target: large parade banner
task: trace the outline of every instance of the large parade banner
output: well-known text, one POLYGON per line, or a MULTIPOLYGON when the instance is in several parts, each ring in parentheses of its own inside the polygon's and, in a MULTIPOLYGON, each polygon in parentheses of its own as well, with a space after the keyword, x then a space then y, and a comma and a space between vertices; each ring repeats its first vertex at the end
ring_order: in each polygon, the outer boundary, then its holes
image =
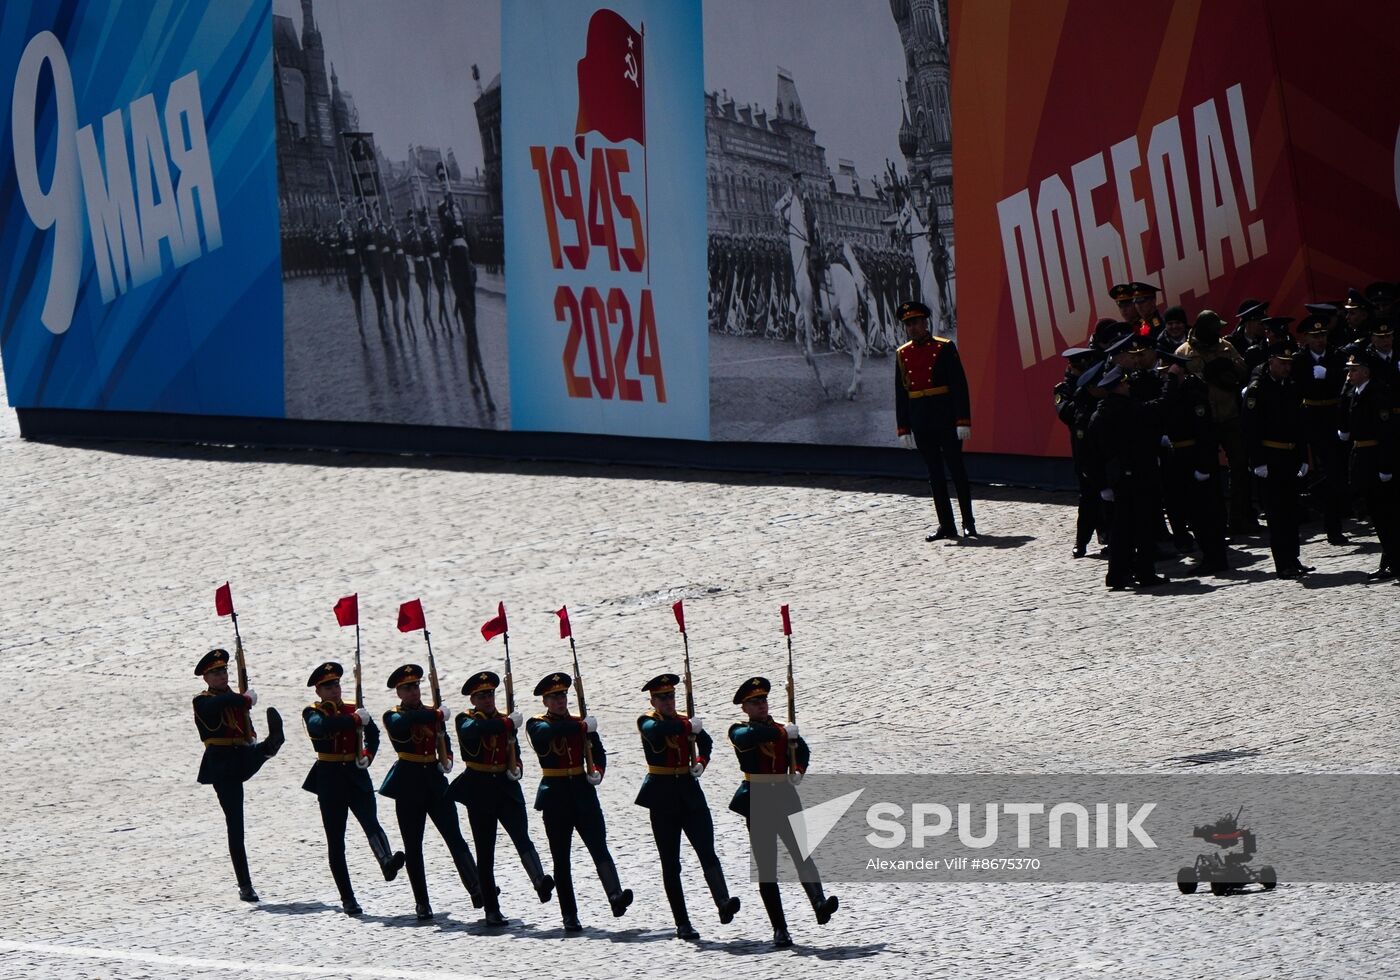
POLYGON ((272 75, 269 0, 222 0, 216 4, 167 4, 158 15, 146 0, 6 3, 0 17, 0 145, 0 333, 9 399, 14 406, 273 416, 283 411, 281 299, 277 270, 276 163, 271 126, 272 75))
POLYGON ((512 428, 699 439, 710 436, 706 336, 704 329, 704 133, 701 110, 700 6, 698 0, 620 0, 607 6, 573 0, 507 4, 503 24, 504 97, 502 126, 507 224, 506 259, 511 281, 508 299, 512 428))
POLYGON ((1157 0, 1134 5, 1129 23, 1115 0, 954 0, 952 20, 958 215, 964 321, 979 325, 962 343, 974 400, 974 450, 1040 455, 1067 455, 1066 433, 1048 406, 1048 393, 1064 371, 1058 351, 1084 342, 1099 318, 1118 318, 1108 290, 1115 282, 1140 281, 1159 288, 1159 306, 1184 305, 1190 317, 1212 308, 1232 322, 1242 300, 1257 297, 1278 313, 1299 316, 1304 302, 1395 275, 1396 199, 1381 187, 1390 183, 1396 111, 1394 100, 1371 101, 1365 91, 1393 91, 1397 81, 1394 33, 1369 42, 1374 57, 1355 59, 1352 39, 1370 15, 1360 8, 1330 22, 1311 4, 1245 0, 1233 3, 1157 0), (1326 52, 1348 52, 1333 65, 1326 52))

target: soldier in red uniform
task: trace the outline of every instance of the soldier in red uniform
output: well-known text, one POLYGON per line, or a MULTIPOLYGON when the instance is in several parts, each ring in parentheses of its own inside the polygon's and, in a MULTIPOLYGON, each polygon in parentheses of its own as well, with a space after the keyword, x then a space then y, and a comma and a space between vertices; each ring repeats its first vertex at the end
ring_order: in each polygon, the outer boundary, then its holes
POLYGON ((356 916, 362 911, 355 897, 349 875, 344 840, 348 814, 353 813, 360 824, 386 881, 393 881, 406 861, 404 852, 395 852, 377 818, 374 789, 367 771, 379 747, 380 732, 368 710, 343 703, 340 680, 343 673, 340 663, 327 662, 314 669, 306 685, 315 689, 318 700, 303 709, 302 719, 316 752, 316 760, 301 787, 317 795, 327 841, 329 865, 346 914, 356 916), (364 731, 364 765, 359 764, 359 732, 364 731))
POLYGON ((903 324, 909 341, 897 350, 895 392, 897 432, 904 446, 919 450, 927 466, 939 527, 926 541, 958 538, 944 471, 945 461, 958 495, 965 537, 977 537, 970 490, 960 444, 971 435, 969 387, 954 342, 929 333, 930 308, 920 302, 904 302, 895 313, 903 324))

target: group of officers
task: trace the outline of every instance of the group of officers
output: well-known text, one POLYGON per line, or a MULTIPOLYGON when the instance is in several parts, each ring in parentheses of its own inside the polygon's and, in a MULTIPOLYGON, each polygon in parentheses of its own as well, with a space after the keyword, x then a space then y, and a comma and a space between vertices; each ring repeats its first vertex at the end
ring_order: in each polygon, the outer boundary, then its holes
MULTIPOLYGON (((361 915, 347 867, 344 838, 349 813, 355 815, 386 881, 407 870, 419 920, 433 919, 421 848, 429 818, 447 846, 465 890, 489 927, 506 926, 495 876, 497 825, 508 834, 540 903, 556 898, 566 934, 582 931, 571 871, 570 848, 576 832, 590 853, 613 916, 624 916, 634 897, 623 885, 607 845, 605 822, 597 791, 609 764, 595 717, 572 715, 567 704, 572 675, 552 672, 533 689, 545 709, 531 718, 497 709, 498 674, 486 669, 472 675, 461 688, 472 707, 455 715, 445 705, 429 706, 421 696, 422 667, 407 663, 390 673, 387 684, 399 701, 381 716, 396 758, 379 785, 378 794, 393 800, 403 848, 395 852, 377 818, 375 792, 367 769, 380 748, 381 734, 370 712, 343 700, 341 664, 326 661, 313 669, 307 682, 317 697, 301 713, 316 758, 301 788, 317 795, 326 836, 330 869, 346 914, 361 915), (534 808, 542 813, 553 872, 546 873, 528 831, 519 736, 523 730, 540 763, 534 808), (475 857, 462 834, 455 806, 464 804, 476 849, 475 857), (463 770, 449 783, 446 775, 454 768, 450 732, 455 729, 463 770)), ((715 847, 713 819, 699 780, 710 764, 713 741, 700 718, 677 712, 678 674, 663 673, 642 685, 650 707, 636 719, 647 771, 635 804, 648 809, 663 883, 679 939, 699 939, 686 908, 680 862, 682 834, 691 842, 721 923, 729 923, 740 909, 740 899, 730 895, 715 847)), ((259 742, 250 719, 257 692, 240 693, 229 686, 229 653, 215 648, 199 660, 194 672, 208 686, 194 697, 194 718, 204 749, 198 780, 214 787, 226 819, 229 847, 241 900, 257 902, 244 846, 243 785, 285 742, 280 715, 268 708, 268 736, 259 742)), ((807 768, 811 752, 795 724, 780 724, 768 712, 769 680, 756 676, 743 681, 733 698, 745 716, 727 729, 744 777, 729 805, 750 824, 750 782, 781 782, 794 811, 801 806, 791 786, 807 768)), ((791 836, 778 829, 772 841, 753 841, 760 872, 759 893, 773 927, 775 947, 792 945, 776 878, 777 837, 790 850, 818 923, 825 924, 838 908, 838 898, 825 895, 813 863, 798 852, 791 836)))
POLYGON ((1398 554, 1395 414, 1400 411, 1400 371, 1394 349, 1394 331, 1400 320, 1400 288, 1386 281, 1348 290, 1347 299, 1307 304, 1305 317, 1272 316, 1265 300, 1242 300, 1231 326, 1215 311, 1203 310, 1192 323, 1181 306, 1158 309, 1155 286, 1135 282, 1115 285, 1110 292, 1121 317, 1099 321, 1087 345, 1065 350, 1066 375, 1054 388, 1054 410, 1069 430, 1080 495, 1073 557, 1083 558, 1096 534, 1107 547, 1106 585, 1113 590, 1161 585, 1156 560, 1200 550, 1193 572, 1214 575, 1229 569, 1227 538, 1261 533, 1254 501, 1262 503, 1276 575, 1298 579, 1314 570, 1299 559, 1304 496, 1321 515, 1328 544, 1348 545, 1343 525, 1349 515, 1369 520, 1380 542, 1382 556, 1370 579, 1393 579, 1398 554))

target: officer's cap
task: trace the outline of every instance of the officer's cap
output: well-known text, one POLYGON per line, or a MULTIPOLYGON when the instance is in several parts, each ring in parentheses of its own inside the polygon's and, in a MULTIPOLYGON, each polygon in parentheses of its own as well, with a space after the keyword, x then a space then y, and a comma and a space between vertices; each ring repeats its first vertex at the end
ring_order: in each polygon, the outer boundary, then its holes
POLYGON ((1322 317, 1330 317, 1338 312, 1340 306, 1330 302, 1312 303, 1305 304, 1305 308, 1312 314, 1322 317))
POLYGON ((1390 304, 1395 298, 1395 285, 1384 281, 1378 281, 1368 285, 1365 290, 1365 296, 1370 303, 1377 306, 1384 306, 1390 304))
POLYGON ((1253 319, 1262 319, 1267 313, 1268 303, 1255 299, 1247 299, 1241 302, 1237 310, 1237 321, 1242 322, 1253 319))
POLYGON ((896 312, 896 318, 902 322, 916 318, 931 318, 931 309, 923 303, 915 301, 907 301, 900 304, 896 312))
POLYGON ((734 704, 739 705, 749 700, 762 696, 766 697, 771 689, 771 683, 765 678, 758 675, 747 680, 740 685, 733 699, 734 704))
POLYGON ((1393 326, 1389 321, 1381 320, 1371 325, 1370 332, 1371 336, 1389 336, 1393 334, 1393 326))
POLYGON ((1267 331, 1273 334, 1286 336, 1289 332, 1289 326, 1294 322, 1295 318, 1291 317, 1270 316, 1264 318, 1264 324, 1267 331))
POLYGON ((1133 301, 1134 285, 1130 283, 1120 283, 1112 286, 1109 292, 1110 298, 1121 304, 1133 301))
POLYGON ((1359 309, 1369 309, 1370 305, 1360 291, 1353 287, 1348 289, 1347 299, 1344 305, 1344 309, 1348 310, 1359 309))
POLYGON ((1101 361, 1084 370, 1076 380, 1077 388, 1081 389, 1087 386, 1096 384, 1096 380, 1103 372, 1104 368, 1107 363, 1106 361, 1101 361))
POLYGON ((642 691, 654 694, 664 694, 673 692, 680 679, 678 675, 671 673, 663 673, 646 682, 642 688, 642 691))
POLYGON ((1351 345, 1347 348, 1348 358, 1344 365, 1346 368, 1361 367, 1365 368, 1369 370, 1370 365, 1364 358, 1359 345, 1351 345))
POLYGON ((1299 321, 1297 332, 1301 335, 1324 335, 1328 332, 1327 327, 1328 315, 1313 313, 1299 321))
POLYGON ((1267 348, 1269 358, 1291 359, 1296 351, 1295 345, 1289 340, 1279 340, 1269 344, 1267 348))
POLYGON ((494 690, 500 685, 500 678, 496 673, 489 671, 483 671, 471 676, 464 684, 462 688, 462 695, 469 696, 483 690, 494 690))
POLYGON ((195 676, 199 677, 211 670, 228 665, 230 657, 227 651, 220 648, 216 648, 209 651, 199 660, 194 670, 195 676))
POLYGON ((1146 298, 1152 298, 1159 292, 1158 288, 1150 284, 1141 282, 1132 282, 1133 299, 1146 298))
POLYGON ((1092 357, 1099 356, 1100 352, 1096 349, 1092 347, 1072 347, 1061 352, 1060 356, 1071 361, 1092 357))
POLYGON ((1126 375, 1122 368, 1115 365, 1107 369, 1095 386, 1100 388, 1111 389, 1125 379, 1126 375))
POLYGON ((326 662, 317 667, 310 673, 306 687, 313 688, 327 682, 340 679, 344 673, 340 663, 326 662))
POLYGON ((387 688, 394 689, 403 685, 420 682, 424 674, 423 668, 416 664, 405 664, 392 672, 387 681, 387 688))
POLYGON ((534 695, 542 697, 568 690, 572 686, 573 678, 569 674, 561 672, 554 672, 543 678, 535 687, 534 695))
POLYGON ((1158 351, 1159 362, 1166 364, 1175 364, 1183 366, 1189 364, 1190 358, 1176 354, 1172 352, 1158 351))

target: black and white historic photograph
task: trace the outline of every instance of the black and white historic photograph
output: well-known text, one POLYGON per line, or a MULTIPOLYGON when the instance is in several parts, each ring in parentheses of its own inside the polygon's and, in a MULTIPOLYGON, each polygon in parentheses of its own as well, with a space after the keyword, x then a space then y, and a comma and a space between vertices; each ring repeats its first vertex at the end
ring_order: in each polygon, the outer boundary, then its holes
POLYGON ((374 421, 503 429, 510 428, 501 179, 500 0, 397 0, 392 4, 330 0, 274 0, 273 49, 284 289, 286 416, 292 418, 374 421))
POLYGON ((918 300, 930 306, 933 333, 956 339, 948 21, 945 0, 708 0, 704 5, 711 403, 712 439, 885 446, 897 444, 891 381, 893 351, 906 339, 893 314, 901 301, 918 300))

